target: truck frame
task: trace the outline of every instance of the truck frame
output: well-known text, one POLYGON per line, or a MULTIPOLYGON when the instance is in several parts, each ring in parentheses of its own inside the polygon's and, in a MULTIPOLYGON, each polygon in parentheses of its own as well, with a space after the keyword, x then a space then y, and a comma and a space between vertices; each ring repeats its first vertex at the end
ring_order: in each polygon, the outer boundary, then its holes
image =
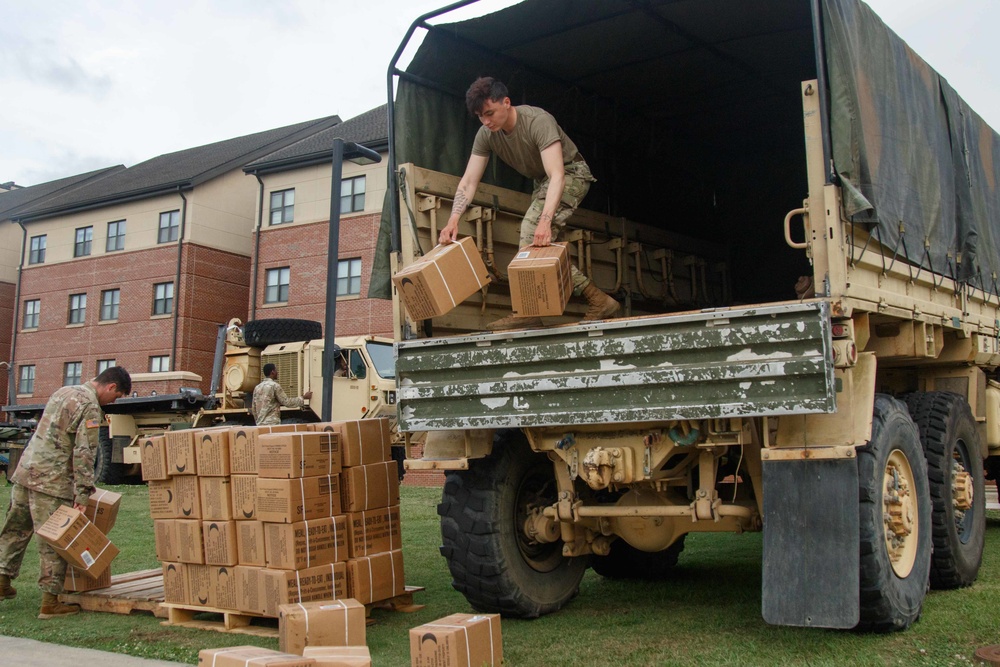
MULTIPOLYGON (((926 589, 968 586, 977 578, 985 534, 985 469, 993 478, 1000 467, 1000 385, 993 379, 1000 359, 1000 296, 994 285, 960 270, 962 254, 949 252, 950 267, 933 267, 931 234, 908 249, 902 221, 895 240, 854 213, 855 184, 833 165, 830 86, 825 67, 838 53, 821 41, 839 13, 863 26, 878 19, 857 0, 789 3, 811 19, 819 77, 799 81, 800 157, 792 153, 807 198, 771 215, 748 216, 753 232, 773 240, 772 266, 760 263, 734 285, 740 247, 713 248, 707 237, 591 211, 578 211, 567 237, 579 268, 625 303, 627 318, 572 324, 578 305, 547 328, 481 333, 484 323, 509 311, 503 268, 517 247, 517 223, 529 199, 515 188, 482 184, 459 232, 473 236, 497 282, 450 313, 426 322, 412 321, 397 303, 398 411, 401 432, 427 432, 422 458, 407 457, 407 468, 448 471, 441 504, 442 554, 448 561, 454 585, 476 609, 529 619, 558 610, 574 597, 587 567, 606 577, 660 579, 676 564, 687 533, 763 531, 762 615, 772 625, 903 630, 919 618, 926 589), (741 302, 737 293, 772 292, 769 273, 789 274, 805 266, 799 298, 741 302)), ((496 69, 512 77, 537 75, 547 45, 588 23, 542 25, 550 5, 530 2, 435 33, 427 14, 414 23, 431 31, 410 72, 390 71, 401 83, 391 103, 408 123, 454 100, 425 77, 430 68, 453 84, 470 68, 441 69, 491 45, 487 34, 510 46, 496 69), (541 36, 509 41, 518 26, 541 36)), ((459 177, 433 170, 460 164, 431 158, 411 141, 403 157, 389 160, 399 197, 394 264, 405 267, 434 244, 459 177)), ((691 36, 666 4, 621 2, 576 9, 595 24, 633 15, 668 23, 672 32, 691 36)), ((540 78, 559 92, 566 83, 557 69, 540 78)), ((691 119, 669 118, 680 132, 691 119)), ((605 24, 600 35, 620 47, 605 24)), ((536 95, 550 92, 532 77, 536 95)))

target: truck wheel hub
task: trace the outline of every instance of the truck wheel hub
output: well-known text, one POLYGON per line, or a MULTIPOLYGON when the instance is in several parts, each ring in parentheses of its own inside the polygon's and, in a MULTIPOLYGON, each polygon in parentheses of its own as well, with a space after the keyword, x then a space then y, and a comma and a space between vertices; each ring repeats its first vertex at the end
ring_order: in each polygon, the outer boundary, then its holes
POLYGON ((913 473, 908 461, 902 451, 896 450, 891 453, 884 472, 883 500, 884 508, 883 516, 886 547, 893 570, 897 576, 906 577, 912 569, 916 557, 917 547, 917 508, 913 491, 913 473))

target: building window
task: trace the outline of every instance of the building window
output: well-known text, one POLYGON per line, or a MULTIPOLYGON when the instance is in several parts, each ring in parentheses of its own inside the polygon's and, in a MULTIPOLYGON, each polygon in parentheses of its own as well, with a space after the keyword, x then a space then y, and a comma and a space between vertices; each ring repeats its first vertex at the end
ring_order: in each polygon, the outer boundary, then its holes
POLYGON ((73 362, 68 362, 65 364, 64 377, 64 386, 79 385, 82 381, 82 362, 78 361, 73 362))
POLYGON ((270 269, 266 271, 266 280, 265 303, 284 303, 288 302, 290 271, 289 266, 280 268, 270 269))
POLYGON ((90 226, 76 229, 74 251, 74 257, 90 256, 91 250, 93 235, 93 227, 90 226))
POLYGON ((174 293, 174 286, 172 282, 167 283, 159 283, 154 285, 153 315, 158 315, 171 314, 172 310, 174 293))
POLYGON ((85 294, 78 294, 70 295, 69 314, 68 324, 81 324, 85 322, 86 312, 86 307, 87 295, 85 294))
POLYGON ((35 329, 39 327, 40 313, 40 300, 37 299, 33 300, 26 300, 24 304, 23 329, 35 329))
POLYGON ((100 319, 101 321, 118 320, 120 293, 120 289, 102 290, 102 301, 100 319))
POLYGON ((274 225, 291 222, 293 221, 294 205, 294 189, 284 190, 285 191, 272 192, 270 200, 270 224, 274 225))
POLYGON ((46 243, 46 235, 37 236, 31 237, 30 242, 29 264, 35 264, 44 263, 45 259, 46 243))
POLYGON ((179 211, 174 211, 161 213, 159 219, 158 243, 166 243, 176 241, 178 237, 179 223, 179 211))
POLYGON ((361 288, 361 258, 345 260, 338 261, 337 296, 359 295, 361 288))
POLYGON ((352 178, 341 180, 341 212, 344 213, 363 211, 365 206, 365 200, 366 176, 360 176, 352 178))
POLYGON ((170 369, 170 355, 161 355, 159 356, 154 356, 150 357, 150 372, 168 372, 170 369))
POLYGON ((116 359, 103 359, 97 361, 97 370, 96 375, 100 375, 104 371, 116 365, 116 359))
POLYGON ((108 226, 106 248, 106 252, 110 252, 123 250, 125 246, 125 242, 126 220, 119 220, 121 221, 109 222, 108 226))
POLYGON ((18 394, 32 394, 35 377, 35 365, 21 365, 20 370, 18 388, 18 394))

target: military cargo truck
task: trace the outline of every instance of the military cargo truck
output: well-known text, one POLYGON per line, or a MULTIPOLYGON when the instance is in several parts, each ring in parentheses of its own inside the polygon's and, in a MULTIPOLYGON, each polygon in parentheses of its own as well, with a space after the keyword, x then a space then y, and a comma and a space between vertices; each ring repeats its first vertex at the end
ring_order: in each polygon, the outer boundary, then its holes
POLYGON ((511 312, 505 274, 532 186, 500 163, 492 164, 458 233, 473 236, 496 280, 446 316, 415 322, 397 308, 398 415, 402 432, 428 431, 423 454, 406 465, 448 472, 440 506, 442 545, 455 585, 477 610, 529 618, 556 611, 572 599, 588 566, 606 577, 664 578, 692 532, 763 531, 762 615, 769 624, 881 630, 905 629, 919 617, 927 588, 967 587, 978 577, 985 530, 984 468, 995 477, 1000 455, 1000 288, 1000 139, 942 78, 858 0, 530 0, 495 13, 449 24, 448 7, 415 20, 389 71, 391 204, 379 239, 392 263, 380 268, 382 295, 389 296, 388 275, 434 247, 479 124, 464 109, 463 92, 477 75, 493 75, 508 84, 513 102, 550 110, 578 146, 597 179, 567 233, 574 263, 625 306, 621 319, 576 324, 584 307, 574 303, 544 328, 484 333, 486 323, 511 312), (395 63, 418 29, 424 38, 404 72, 395 63))

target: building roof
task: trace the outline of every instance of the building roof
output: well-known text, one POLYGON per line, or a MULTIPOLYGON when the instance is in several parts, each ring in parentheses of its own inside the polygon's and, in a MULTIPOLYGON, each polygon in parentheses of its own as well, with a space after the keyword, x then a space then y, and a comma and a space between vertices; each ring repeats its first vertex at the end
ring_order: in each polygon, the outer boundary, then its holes
POLYGON ((338 138, 377 150, 386 150, 388 145, 388 132, 387 105, 382 105, 308 137, 275 151, 248 164, 243 170, 249 173, 281 171, 329 161, 334 139, 338 138))
POLYGON ((18 212, 18 219, 26 221, 160 195, 169 192, 189 189, 288 145, 340 124, 340 118, 334 115, 159 156, 133 166, 69 192, 65 192, 18 212))
POLYGON ((51 181, 32 186, 21 187, 8 191, 0 192, 0 220, 8 220, 21 210, 34 206, 41 206, 47 201, 100 179, 125 169, 124 165, 116 165, 77 175, 51 181))

